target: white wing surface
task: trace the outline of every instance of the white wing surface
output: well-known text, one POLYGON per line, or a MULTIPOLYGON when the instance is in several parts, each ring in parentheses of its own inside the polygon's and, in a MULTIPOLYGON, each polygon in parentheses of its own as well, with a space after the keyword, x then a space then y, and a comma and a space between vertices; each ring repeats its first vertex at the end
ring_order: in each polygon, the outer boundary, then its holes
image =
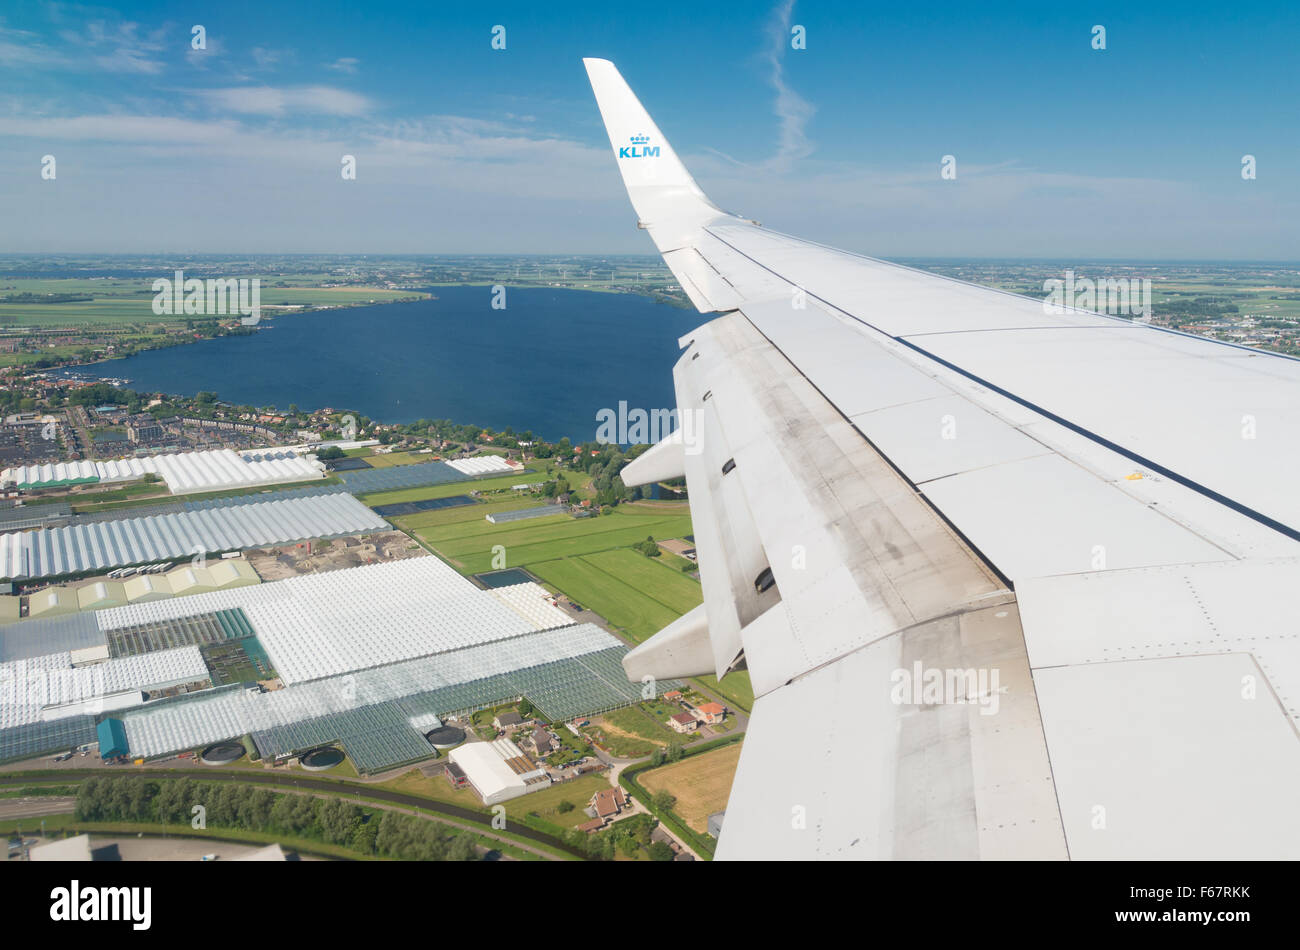
POLYGON ((1300 606, 1300 361, 1082 310, 1047 311, 1042 303, 795 239, 719 209, 708 201, 611 62, 585 60, 617 162, 640 220, 693 303, 711 319, 685 338, 674 376, 681 430, 624 469, 628 485, 686 476, 705 603, 630 653, 624 665, 633 679, 750 671, 756 698, 718 849, 719 858, 1300 858, 1300 606))

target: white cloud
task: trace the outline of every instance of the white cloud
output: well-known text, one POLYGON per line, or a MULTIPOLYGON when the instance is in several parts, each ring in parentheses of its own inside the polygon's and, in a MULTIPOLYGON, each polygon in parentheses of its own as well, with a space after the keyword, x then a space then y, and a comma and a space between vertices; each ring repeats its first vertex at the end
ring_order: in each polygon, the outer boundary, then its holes
POLYGON ((162 62, 152 58, 142 51, 121 47, 110 53, 93 57, 93 62, 101 68, 108 71, 154 75, 160 73, 164 67, 162 62))
POLYGON ((768 45, 763 55, 769 70, 769 82, 776 94, 773 106, 779 122, 779 139, 777 152, 769 161, 772 167, 780 169, 787 168, 796 160, 804 158, 812 153, 813 148, 806 134, 806 125, 815 111, 814 107, 788 86, 785 78, 784 57, 789 46, 794 0, 784 0, 773 12, 767 30, 768 45))
POLYGON ((105 71, 152 75, 162 72, 165 64, 159 57, 165 48, 167 28, 159 27, 142 36, 140 24, 130 21, 109 23, 103 20, 91 20, 78 28, 62 30, 59 35, 73 49, 67 59, 67 65, 75 67, 79 64, 89 63, 105 71))
POLYGON ((31 32, 5 28, 0 36, 0 65, 4 66, 81 71, 103 71, 152 75, 162 71, 164 63, 155 56, 163 50, 162 31, 157 30, 144 37, 138 35, 138 26, 132 22, 110 27, 99 21, 91 21, 78 30, 64 30, 59 33, 64 45, 56 49, 42 42, 31 32))
POLYGON ((358 116, 372 109, 374 104, 365 96, 349 91, 326 86, 281 87, 261 86, 246 86, 217 89, 197 90, 193 93, 203 98, 214 108, 236 113, 279 117, 288 114, 307 114, 345 116, 358 116))
POLYGON ((234 123, 219 121, 204 121, 162 116, 102 114, 66 117, 29 118, 0 117, 0 136, 85 143, 106 142, 163 145, 220 143, 239 130, 234 123))
POLYGON ((66 59, 38 41, 33 33, 5 28, 0 35, 0 65, 11 66, 39 66, 66 65, 66 59))
POLYGON ((341 57, 327 67, 333 70, 350 74, 356 74, 358 70, 359 60, 354 57, 341 57))
POLYGON ((281 52, 260 47, 255 47, 251 50, 251 54, 257 66, 264 69, 269 68, 279 63, 282 57, 281 52))

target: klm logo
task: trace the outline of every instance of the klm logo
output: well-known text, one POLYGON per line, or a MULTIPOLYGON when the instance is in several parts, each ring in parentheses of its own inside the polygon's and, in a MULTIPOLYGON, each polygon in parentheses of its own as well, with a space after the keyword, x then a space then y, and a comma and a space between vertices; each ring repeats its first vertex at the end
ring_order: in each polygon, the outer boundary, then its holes
POLYGON ((634 135, 629 138, 630 145, 619 148, 619 159, 629 158, 660 157, 660 146, 648 146, 650 139, 648 135, 634 135))

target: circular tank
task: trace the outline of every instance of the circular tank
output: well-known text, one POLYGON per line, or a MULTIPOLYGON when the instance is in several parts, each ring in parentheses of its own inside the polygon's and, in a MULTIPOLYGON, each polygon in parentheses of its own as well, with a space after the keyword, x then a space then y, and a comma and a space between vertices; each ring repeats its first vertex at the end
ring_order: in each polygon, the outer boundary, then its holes
POLYGON ((245 755, 245 750, 242 743, 230 742, 213 745, 205 749, 200 755, 200 761, 208 765, 223 765, 236 761, 245 755))
POLYGON ((300 763, 304 769, 312 771, 323 771, 341 763, 344 758, 343 752, 332 746, 314 750, 300 757, 300 763))
POLYGON ((464 742, 466 737, 465 731, 456 727, 448 726, 442 726, 426 734, 426 738, 435 749, 442 750, 450 749, 464 742))

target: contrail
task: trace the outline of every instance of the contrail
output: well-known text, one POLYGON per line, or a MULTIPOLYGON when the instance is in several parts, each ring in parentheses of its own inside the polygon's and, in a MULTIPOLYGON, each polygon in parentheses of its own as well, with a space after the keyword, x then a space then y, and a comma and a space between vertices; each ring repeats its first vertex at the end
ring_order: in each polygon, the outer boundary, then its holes
POLYGON ((787 85, 784 73, 783 60, 790 39, 791 19, 795 0, 785 0, 774 9, 768 28, 769 43, 764 55, 770 68, 769 81, 775 92, 774 111, 780 122, 780 140, 777 154, 766 163, 777 170, 786 170, 793 161, 808 156, 814 150, 805 133, 805 125, 816 109, 787 85))

